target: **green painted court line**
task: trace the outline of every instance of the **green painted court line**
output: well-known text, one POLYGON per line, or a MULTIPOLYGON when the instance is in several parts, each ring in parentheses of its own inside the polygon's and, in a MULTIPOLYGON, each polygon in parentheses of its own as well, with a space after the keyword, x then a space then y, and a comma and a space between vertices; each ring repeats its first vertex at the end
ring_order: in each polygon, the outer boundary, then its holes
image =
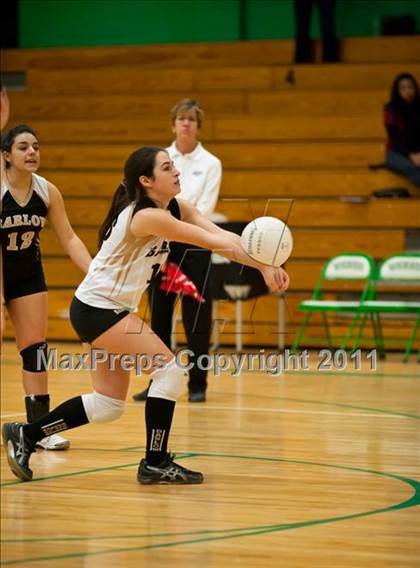
MULTIPOLYGON (((380 413, 398 416, 420 420, 420 415, 416 415, 405 413, 397 412, 385 409, 381 409, 356 405, 352 405, 327 401, 322 401, 284 397, 263 396, 266 398, 310 404, 333 406, 380 413)), ((97 468, 76 472, 59 474, 55 476, 49 476, 37 478, 32 480, 31 483, 38 481, 43 481, 56 478, 57 477, 69 477, 81 474, 85 474, 103 471, 110 469, 118 469, 126 467, 131 467, 138 464, 136 461, 134 464, 130 464, 115 466, 108 468, 97 468)), ((96 451, 115 451, 119 452, 124 451, 132 451, 143 450, 145 446, 135 446, 133 447, 128 447, 115 450, 99 449, 96 451)), ((0 483, 0 487, 23 484, 23 481, 13 481, 9 482, 0 483)), ((176 458, 180 459, 191 456, 194 454, 182 453, 176 458)), ((260 395, 252 395, 254 398, 260 395)))
MULTIPOLYGON (((374 412, 398 416, 401 416, 416 419, 416 420, 420 419, 420 415, 399 412, 391 410, 385 409, 375 408, 336 402, 328 401, 305 399, 294 398, 286 397, 267 396, 263 395, 263 398, 268 398, 274 400, 282 400, 292 402, 296 402, 310 404, 317 404, 325 406, 334 406, 352 409, 374 412)), ((255 394, 249 395, 245 394, 244 397, 248 396, 252 396, 252 399, 262 395, 255 394)))
MULTIPOLYGON (((336 402, 294 398, 286 397, 254 394, 241 394, 243 398, 249 397, 253 399, 260 398, 267 400, 285 401, 328 406, 333 406, 351 409, 374 412, 391 415, 420 420, 420 415, 399 412, 386 409, 375 408, 336 402)), ((216 394, 222 394, 221 392, 216 394)))
POLYGON ((140 465, 138 461, 133 463, 123 464, 98 468, 83 470, 78 470, 80 471, 59 474, 32 479, 30 482, 26 482, 19 480, 18 481, 6 482, 0 484, 0 487, 4 487, 9 486, 25 484, 44 481, 54 479, 77 476, 87 474, 117 469, 122 469, 126 467, 131 467, 140 465))
MULTIPOLYGON (((336 375, 337 377, 348 376, 366 378, 366 377, 374 379, 378 378, 409 379, 420 379, 419 374, 411 373, 381 373, 373 370, 369 372, 355 371, 338 371, 333 369, 330 371, 309 371, 311 370, 284 371, 284 374, 292 375, 297 373, 301 373, 303 375, 314 375, 331 376, 336 375)), ((274 376, 271 378, 281 378, 282 374, 278 376, 274 376)))
MULTIPOLYGON (((112 536, 103 536, 85 537, 54 537, 52 538, 46 537, 22 539, 2 539, 0 544, 7 544, 20 543, 18 544, 29 543, 56 542, 80 542, 92 540, 99 540, 103 541, 125 539, 132 539, 153 537, 158 538, 174 536, 182 536, 199 535, 220 533, 233 532, 240 532, 248 530, 250 528, 244 528, 240 529, 222 529, 191 531, 176 533, 162 533, 118 535, 112 536)), ((254 527, 257 531, 260 527, 254 527)))
POLYGON ((386 409, 375 408, 336 402, 313 400, 303 399, 299 399, 284 397, 280 397, 279 396, 280 400, 285 400, 293 402, 301 402, 309 404, 329 405, 334 406, 359 410, 368 411, 386 414, 397 416, 401 416, 415 419, 420 421, 420 415, 398 412, 386 409))
MULTIPOLYGON (((373 412, 410 418, 420 421, 420 415, 391 411, 391 410, 368 407, 357 405, 327 401, 312 400, 286 397, 263 396, 265 398, 310 404, 332 406, 373 412)), ((77 475, 86 474, 103 471, 110 469, 120 469, 126 467, 132 467, 139 464, 136 462, 133 464, 129 464, 100 468, 91 469, 78 472, 58 474, 54 476, 49 476, 37 478, 31 481, 43 481, 60 477, 69 477, 77 475)), ((96 448, 95 451, 116 451, 114 452, 143 450, 145 446, 134 446, 123 448, 110 450, 105 448, 105 449, 96 448)), ((0 487, 23 484, 22 480, 9 482, 0 483, 0 487)), ((176 457, 181 460, 184 457, 190 457, 194 454, 183 453, 176 457)), ((252 395, 254 399, 260 395, 252 395)), ((79 448, 80 451, 85 449, 79 448)))
MULTIPOLYGON (((225 533, 234 533, 252 530, 261 530, 261 526, 254 527, 246 527, 242 528, 202 530, 190 531, 171 533, 150 533, 128 534, 108 536, 93 536, 86 537, 82 536, 78 537, 45 537, 21 539, 1 539, 0 544, 15 544, 51 542, 71 542, 95 540, 99 540, 103 541, 123 539, 124 538, 128 539, 147 538, 154 537, 159 538, 166 537, 200 535, 225 533)), ((288 523, 281 526, 287 527, 291 525, 288 523)), ((281 525, 272 525, 273 528, 281 525)), ((270 528, 269 524, 264 528, 270 528)))
MULTIPOLYGON (((58 478, 71 477, 105 471, 117 469, 123 469, 127 467, 138 467, 139 463, 139 459, 138 461, 131 463, 117 465, 90 469, 73 472, 58 474, 50 476, 38 477, 34 479, 33 478, 30 482, 26 482, 19 480, 8 482, 1 483, 0 487, 2 487, 25 484, 32 483, 40 481, 40 482, 58 478)), ((181 453, 176 455, 177 461, 186 457, 195 457, 196 454, 190 453, 181 453)), ((113 450, 120 452, 126 450, 125 448, 118 450, 113 450)), ((144 449, 144 447, 140 447, 140 449, 144 449)), ((134 448, 130 448, 129 451, 130 451, 134 448)))
MULTIPOLYGON (((170 547, 239 538, 320 525, 369 516, 382 513, 414 507, 420 505, 420 483, 415 480, 391 473, 353 467, 300 460, 292 460, 259 456, 246 456, 231 454, 203 453, 196 453, 186 454, 185 457, 197 457, 204 456, 289 463, 337 469, 371 474, 398 480, 408 485, 415 490, 413 495, 404 501, 396 504, 373 510, 341 516, 300 522, 233 529, 224 529, 209 531, 197 531, 190 533, 165 533, 132 535, 128 536, 122 535, 111 537, 96 537, 96 540, 108 540, 112 538, 130 538, 163 537, 170 536, 174 537, 196 535, 198 538, 129 547, 122 547, 86 552, 79 552, 57 555, 32 557, 1 562, 1 564, 7 565, 47 561, 52 561, 106 554, 114 554, 170 547), (216 533, 222 533, 214 536, 208 535, 216 533)), ((67 537, 61 538, 57 538, 2 540, 3 543, 10 542, 20 543, 29 542, 55 542, 73 540, 95 540, 95 537, 67 537)), ((112 466, 108 469, 115 469, 123 466, 112 466)))

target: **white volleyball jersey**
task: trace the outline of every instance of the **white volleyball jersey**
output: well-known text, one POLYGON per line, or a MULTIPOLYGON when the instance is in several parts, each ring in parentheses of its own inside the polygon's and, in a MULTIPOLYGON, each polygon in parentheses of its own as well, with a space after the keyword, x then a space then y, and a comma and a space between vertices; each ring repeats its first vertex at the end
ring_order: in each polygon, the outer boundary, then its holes
POLYGON ((219 194, 222 174, 222 168, 220 160, 204 148, 200 142, 190 154, 183 154, 178 150, 175 141, 165 150, 167 150, 176 167, 181 172, 180 181, 181 192, 178 197, 181 197, 196 207, 203 216, 210 217, 216 206, 219 194))
POLYGON ((91 306, 106 309, 137 311, 138 305, 143 293, 149 285, 152 278, 158 272, 168 256, 169 250, 169 244, 164 238, 151 235, 140 238, 134 237, 129 230, 132 219, 135 205, 134 203, 125 208, 119 215, 108 236, 90 265, 88 273, 77 289, 75 295, 81 301, 91 306))

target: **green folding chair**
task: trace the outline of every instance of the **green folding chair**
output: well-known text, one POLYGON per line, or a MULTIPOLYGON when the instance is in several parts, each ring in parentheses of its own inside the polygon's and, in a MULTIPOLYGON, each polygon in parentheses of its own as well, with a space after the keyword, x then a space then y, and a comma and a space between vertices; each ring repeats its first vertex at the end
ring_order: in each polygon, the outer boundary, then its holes
POLYGON ((329 349, 334 346, 330 332, 327 314, 343 312, 355 314, 348 329, 341 342, 340 348, 344 349, 352 336, 354 328, 362 315, 357 312, 362 301, 368 299, 371 292, 371 281, 375 273, 375 261, 370 255, 362 253, 343 253, 329 259, 322 269, 320 276, 311 298, 300 303, 298 308, 306 313, 291 349, 292 352, 296 352, 301 344, 305 339, 305 330, 313 314, 317 312, 321 313, 329 349), (340 283, 358 281, 363 281, 363 289, 358 299, 353 301, 343 300, 330 300, 324 298, 325 291, 324 287, 326 283, 334 281, 340 283))
MULTIPOLYGON (((357 311, 364 316, 359 319, 361 323, 353 348, 356 349, 360 346, 364 324, 366 317, 370 318, 379 355, 384 358, 386 353, 384 343, 380 314, 392 314, 394 317, 400 315, 405 318, 408 314, 413 314, 413 328, 407 341, 404 356, 404 363, 408 362, 420 323, 420 301, 411 301, 378 299, 378 293, 391 286, 398 286, 400 294, 402 288, 404 292, 417 291, 414 287, 420 288, 420 253, 398 253, 388 257, 380 263, 372 287, 372 292, 369 297, 362 301, 357 311)), ((420 361, 420 349, 416 358, 420 361)))

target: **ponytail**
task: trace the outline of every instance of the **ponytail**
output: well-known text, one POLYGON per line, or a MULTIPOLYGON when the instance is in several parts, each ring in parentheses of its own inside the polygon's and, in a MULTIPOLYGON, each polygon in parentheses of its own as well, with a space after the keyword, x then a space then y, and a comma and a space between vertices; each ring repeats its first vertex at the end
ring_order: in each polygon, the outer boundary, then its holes
POLYGON ((165 149, 158 147, 144 147, 132 153, 127 160, 124 169, 124 181, 117 188, 114 194, 110 208, 106 217, 99 230, 98 249, 109 236, 113 226, 122 210, 132 203, 135 203, 134 212, 147 207, 157 207, 154 202, 148 195, 138 179, 142 176, 153 178, 156 155, 165 149))
POLYGON ((119 214, 124 208, 128 206, 130 202, 129 199, 124 182, 122 182, 118 187, 115 192, 112 201, 111 205, 106 217, 99 230, 98 243, 98 251, 104 241, 109 237, 110 231, 119 214))

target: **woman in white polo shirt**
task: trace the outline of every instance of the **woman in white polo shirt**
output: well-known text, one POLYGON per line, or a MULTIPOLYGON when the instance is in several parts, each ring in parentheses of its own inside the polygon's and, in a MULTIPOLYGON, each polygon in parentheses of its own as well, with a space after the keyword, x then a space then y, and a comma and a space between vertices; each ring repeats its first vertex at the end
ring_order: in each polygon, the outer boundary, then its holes
MULTIPOLYGON (((195 206, 202 215, 211 217, 217 202, 221 183, 222 169, 220 160, 205 149, 197 139, 203 121, 204 113, 197 101, 190 99, 183 99, 172 108, 172 129, 176 139, 167 150, 176 167, 181 174, 180 180, 181 190, 180 196, 195 206)), ((207 379, 207 371, 200 369, 196 363, 198 356, 209 353, 212 315, 212 301, 209 282, 211 257, 210 251, 184 244, 171 242, 168 262, 175 262, 197 288, 204 300, 201 304, 191 296, 183 296, 182 301, 182 317, 189 350, 193 353, 189 361, 191 366, 188 385, 190 402, 204 402, 206 397, 207 379)), ((169 348, 171 341, 172 320, 176 294, 160 289, 161 275, 158 275, 149 289, 149 298, 151 309, 151 327, 169 348)), ((137 401, 147 400, 148 388, 132 397, 137 401)))

